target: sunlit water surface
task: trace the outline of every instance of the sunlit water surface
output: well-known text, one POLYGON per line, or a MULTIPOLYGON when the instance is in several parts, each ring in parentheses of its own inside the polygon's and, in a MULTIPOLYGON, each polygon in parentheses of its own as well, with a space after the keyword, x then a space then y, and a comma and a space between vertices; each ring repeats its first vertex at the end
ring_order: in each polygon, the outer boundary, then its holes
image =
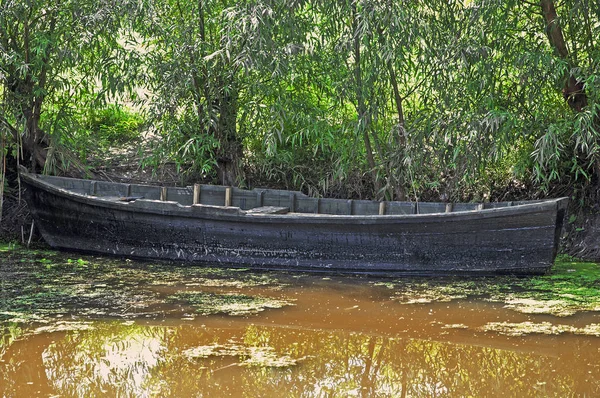
POLYGON ((598 396, 600 392, 600 336, 577 333, 600 322, 597 312, 590 311, 565 317, 542 314, 524 314, 483 297, 465 297, 455 290, 439 295, 439 290, 465 281, 420 280, 416 281, 278 273, 260 273, 120 261, 43 252, 30 254, 7 252, 1 270, 0 322, 0 396, 13 397, 51 396, 188 397, 484 397, 488 396, 537 397, 598 396), (519 336, 489 327, 500 322, 512 325, 545 325, 545 334, 538 331, 519 336), (436 294, 425 292, 430 284, 437 286, 436 294))

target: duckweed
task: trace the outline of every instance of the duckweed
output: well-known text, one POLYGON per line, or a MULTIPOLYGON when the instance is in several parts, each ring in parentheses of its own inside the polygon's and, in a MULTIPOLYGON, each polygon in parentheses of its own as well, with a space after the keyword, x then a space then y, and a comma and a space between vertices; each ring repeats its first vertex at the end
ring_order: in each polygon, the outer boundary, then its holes
MULTIPOLYGON (((52 250, 28 250, 16 244, 0 244, 3 260, 0 270, 0 322, 39 322, 67 315, 80 316, 130 318, 175 316, 188 317, 191 310, 193 317, 220 314, 236 316, 256 314, 263 311, 293 305, 293 301, 286 298, 270 298, 273 291, 282 291, 293 278, 305 278, 306 274, 286 274, 254 272, 247 269, 233 269, 198 266, 181 266, 169 263, 140 263, 93 256, 72 257, 52 250), (245 294, 247 289, 260 291, 269 294, 245 294)), ((362 281, 380 289, 395 302, 404 305, 413 305, 474 299, 498 303, 513 311, 530 314, 548 314, 564 317, 587 311, 600 311, 600 265, 593 263, 579 262, 567 257, 561 257, 548 275, 526 278, 509 277, 467 278, 409 278, 362 281)))
POLYGON ((600 324, 590 324, 583 327, 577 327, 569 325, 559 324, 553 324, 549 322, 539 322, 539 323, 527 321, 527 322, 516 323, 504 322, 490 322, 480 328, 480 330, 487 332, 493 331, 508 336, 522 336, 532 334, 559 335, 565 333, 570 333, 579 335, 596 336, 600 336, 600 324))
POLYGON ((258 367, 281 368, 288 367, 296 365, 298 360, 293 359, 287 355, 278 355, 273 347, 265 346, 247 346, 230 343, 222 345, 217 344, 195 347, 184 351, 183 355, 191 359, 203 359, 211 357, 220 357, 231 356, 240 358, 240 362, 235 365, 249 367, 258 367))
POLYGON ((505 276, 483 278, 461 279, 448 278, 412 279, 378 282, 374 283, 393 291, 392 299, 403 304, 426 304, 436 302, 446 302, 473 298, 503 304, 507 308, 521 313, 532 314, 548 314, 561 317, 573 315, 580 312, 600 311, 600 265, 595 263, 579 262, 562 256, 547 275, 526 278, 505 276))
POLYGON ((235 316, 248 315, 255 314, 266 309, 274 309, 292 305, 292 302, 288 300, 268 298, 259 296, 250 296, 242 294, 228 293, 224 294, 208 293, 200 291, 183 291, 170 296, 166 299, 172 302, 181 302, 192 306, 196 312, 202 315, 223 314, 235 316))
POLYGON ((9 322, 16 322, 21 324, 45 323, 70 315, 76 319, 81 317, 130 319, 151 317, 157 318, 184 312, 181 307, 174 306, 174 302, 181 299, 198 308, 196 314, 207 314, 220 313, 234 315, 245 315, 289 305, 288 301, 232 294, 219 295, 211 294, 201 295, 187 294, 183 292, 191 287, 198 289, 233 289, 258 288, 270 290, 281 290, 285 285, 269 274, 198 266, 180 266, 169 263, 138 263, 128 260, 91 256, 72 257, 59 252, 46 250, 29 250, 15 244, 5 244, 0 247, 3 257, 0 272, 0 325, 9 322))

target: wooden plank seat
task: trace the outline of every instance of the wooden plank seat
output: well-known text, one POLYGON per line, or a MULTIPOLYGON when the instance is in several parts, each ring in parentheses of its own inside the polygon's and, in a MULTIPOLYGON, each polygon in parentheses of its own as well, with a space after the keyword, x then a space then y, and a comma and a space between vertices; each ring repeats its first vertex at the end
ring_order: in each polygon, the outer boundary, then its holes
POLYGON ((246 211, 247 214, 285 214, 289 212, 289 207, 267 206, 263 206, 261 207, 253 208, 246 211))

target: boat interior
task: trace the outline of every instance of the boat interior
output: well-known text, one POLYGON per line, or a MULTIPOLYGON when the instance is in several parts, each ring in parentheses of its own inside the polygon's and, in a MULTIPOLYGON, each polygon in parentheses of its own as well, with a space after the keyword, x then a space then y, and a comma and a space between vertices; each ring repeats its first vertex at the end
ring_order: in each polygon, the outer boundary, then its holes
POLYGON ((289 213, 348 215, 386 215, 429 214, 480 210, 513 206, 534 202, 528 201, 474 203, 410 202, 363 200, 323 198, 314 198, 297 191, 293 191, 257 188, 249 190, 232 187, 198 184, 186 187, 169 187, 77 179, 51 176, 37 175, 39 179, 59 188, 83 195, 113 201, 134 201, 138 200, 174 202, 184 206, 203 205, 237 207, 250 213, 263 214, 280 214, 289 213))

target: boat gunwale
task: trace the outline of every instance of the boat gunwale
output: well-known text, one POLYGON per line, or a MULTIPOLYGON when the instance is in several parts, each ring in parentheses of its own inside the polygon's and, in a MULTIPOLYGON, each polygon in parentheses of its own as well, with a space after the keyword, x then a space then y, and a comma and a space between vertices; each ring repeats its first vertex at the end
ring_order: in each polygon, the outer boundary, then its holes
POLYGON ((253 213, 238 207, 201 204, 185 205, 175 201, 165 201, 150 199, 138 199, 132 202, 108 200, 103 198, 75 192, 57 186, 40 178, 37 174, 22 171, 20 175, 29 183, 59 196, 90 206, 108 208, 128 212, 185 217, 197 219, 217 219, 225 221, 254 222, 294 222, 317 223, 330 222, 334 223, 350 221, 357 224, 376 224, 380 225, 400 223, 447 221, 458 221, 519 215, 552 211, 557 211, 567 206, 568 197, 555 198, 503 207, 459 211, 419 214, 358 215, 303 213, 291 212, 279 214, 263 213, 253 213), (135 206, 137 201, 144 203, 156 204, 156 207, 146 206, 135 206))

